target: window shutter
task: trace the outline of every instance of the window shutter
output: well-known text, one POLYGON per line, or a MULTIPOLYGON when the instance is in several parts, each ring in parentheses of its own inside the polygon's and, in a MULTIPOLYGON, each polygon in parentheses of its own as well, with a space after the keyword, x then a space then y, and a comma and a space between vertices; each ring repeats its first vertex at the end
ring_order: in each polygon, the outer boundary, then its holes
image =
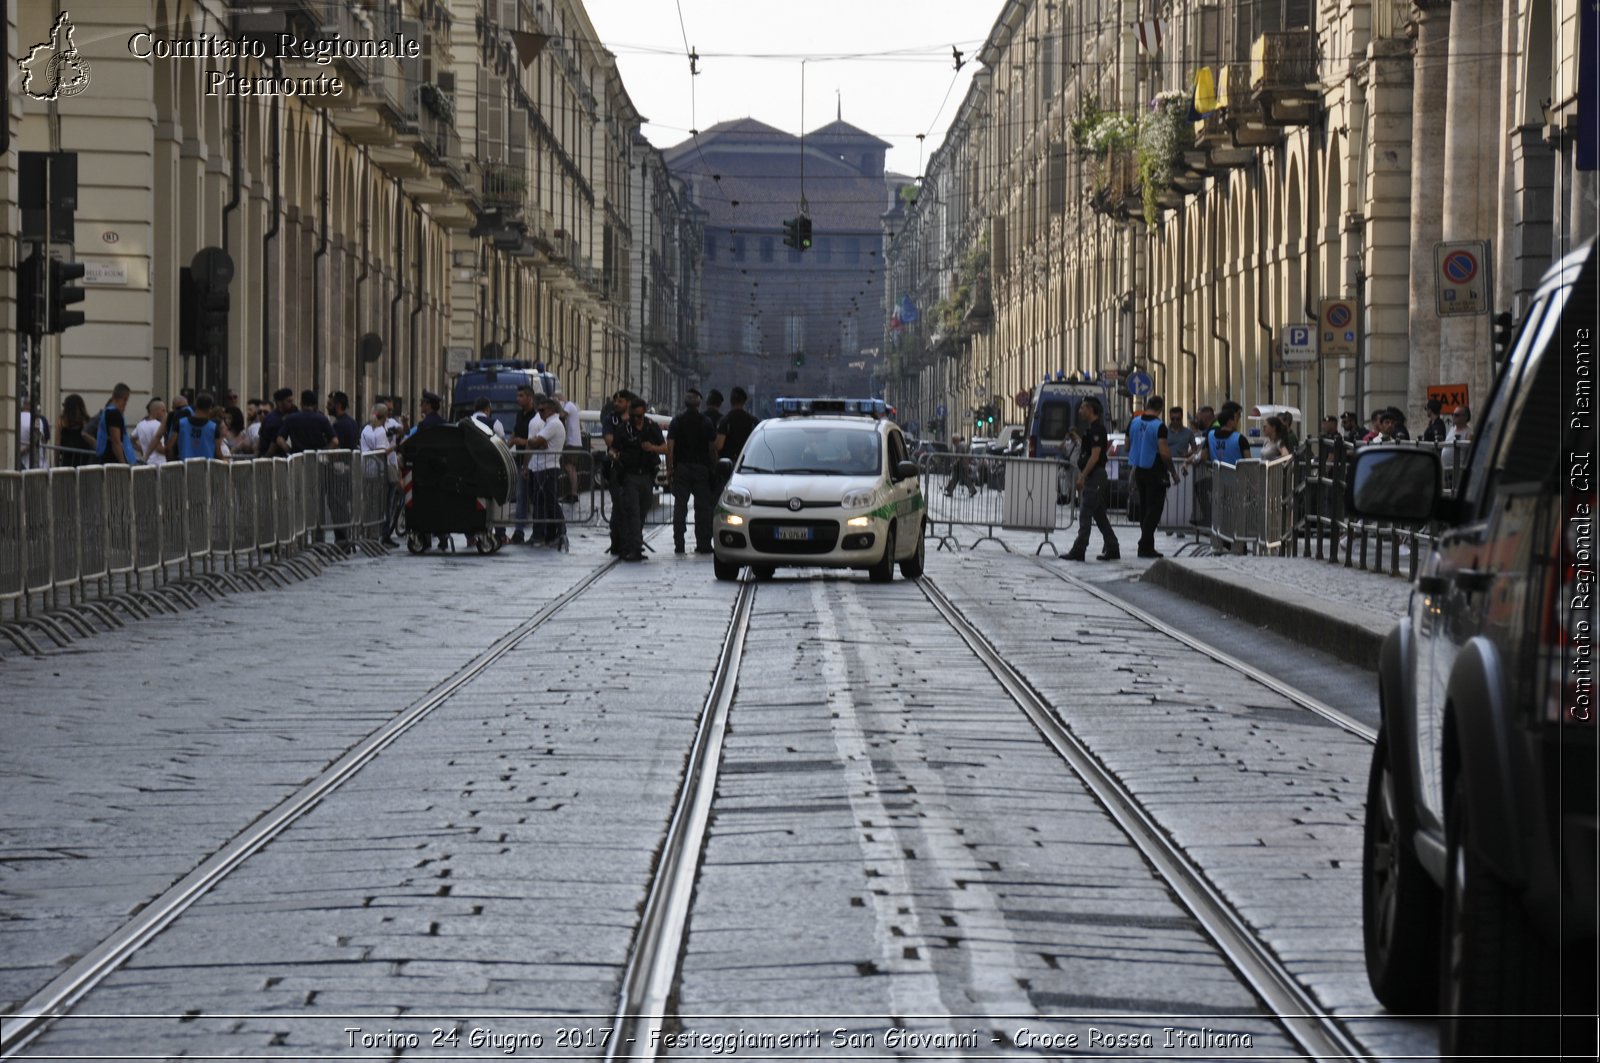
POLYGON ((1065 213, 1066 197, 1066 147, 1061 144, 1053 144, 1050 151, 1048 173, 1049 201, 1049 211, 1051 215, 1059 215, 1065 213))

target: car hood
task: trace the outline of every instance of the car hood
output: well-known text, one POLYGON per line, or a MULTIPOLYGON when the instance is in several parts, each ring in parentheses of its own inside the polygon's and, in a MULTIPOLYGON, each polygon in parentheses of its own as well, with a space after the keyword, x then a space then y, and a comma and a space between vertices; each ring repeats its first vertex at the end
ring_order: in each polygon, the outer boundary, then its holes
POLYGON ((878 476, 837 476, 760 474, 738 473, 732 479, 729 486, 741 487, 749 491, 756 502, 785 503, 797 497, 804 503, 824 503, 837 506, 844 493, 852 490, 875 489, 880 483, 878 476))

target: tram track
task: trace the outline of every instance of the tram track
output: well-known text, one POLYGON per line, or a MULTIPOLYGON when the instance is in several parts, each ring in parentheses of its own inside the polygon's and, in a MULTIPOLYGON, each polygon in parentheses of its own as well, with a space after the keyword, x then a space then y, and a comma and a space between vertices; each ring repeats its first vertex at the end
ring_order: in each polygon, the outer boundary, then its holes
MULTIPOLYGON (((1047 743, 1067 763, 1263 1003, 1311 1059, 1365 1058, 1367 1053, 1317 1001, 1208 879, 1203 871, 1150 814, 1121 780, 1061 721, 1052 705, 1016 670, 948 598, 930 577, 918 581, 923 593, 1021 709, 1047 743)), ((1258 671, 1188 637, 1179 640, 1247 674, 1258 671)), ((1061 577, 1136 615, 1144 613, 1068 576, 1061 577)), ((1323 705, 1333 721, 1358 734, 1349 724, 1360 724, 1323 705)), ((1164 634, 1182 636, 1146 613, 1138 616, 1164 634)), ((1272 688, 1305 707, 1316 700, 1280 690, 1272 688)))
POLYGON ((0 1020, 0 1059, 12 1059, 148 943, 247 861, 352 778, 384 751, 458 692, 515 649, 616 567, 617 559, 608 559, 580 578, 570 590, 503 635, 376 730, 348 748, 326 768, 239 832, 173 885, 138 909, 137 914, 0 1020))

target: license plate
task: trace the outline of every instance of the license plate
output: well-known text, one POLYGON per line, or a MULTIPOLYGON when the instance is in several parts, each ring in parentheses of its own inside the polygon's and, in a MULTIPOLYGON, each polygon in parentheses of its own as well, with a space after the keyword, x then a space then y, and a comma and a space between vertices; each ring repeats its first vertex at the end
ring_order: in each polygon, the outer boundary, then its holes
POLYGON ((775 538, 779 540, 794 541, 808 541, 812 539, 812 527, 778 527, 775 531, 775 538))

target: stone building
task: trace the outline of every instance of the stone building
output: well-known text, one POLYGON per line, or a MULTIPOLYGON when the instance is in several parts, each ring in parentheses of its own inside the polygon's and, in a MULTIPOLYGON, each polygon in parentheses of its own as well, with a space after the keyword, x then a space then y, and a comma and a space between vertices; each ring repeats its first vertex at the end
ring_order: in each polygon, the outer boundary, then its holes
MULTIPOLYGON (((643 220, 634 215, 639 116, 579 0, 85 0, 68 4, 73 62, 88 71, 81 93, 39 100, 11 79, 5 99, 8 139, 0 148, 0 336, 0 467, 15 467, 20 340, 15 330, 19 152, 76 152, 79 184, 71 254, 87 265, 85 324, 45 338, 36 379, 48 415, 73 391, 95 408, 118 380, 134 388, 133 408, 196 383, 254 398, 281 386, 347 391, 359 404, 377 394, 399 394, 409 408, 423 389, 446 390, 451 370, 484 352, 545 362, 583 407, 616 388, 671 379, 657 355, 644 352, 632 303, 636 230, 681 229, 682 199, 651 201, 668 216, 643 220), (184 271, 202 248, 221 248, 233 262, 224 353, 210 364, 193 356, 192 301, 184 271), (280 33, 331 50, 282 52, 280 33), (316 91, 317 79, 340 79, 340 92, 316 91), (233 52, 218 52, 221 41, 246 42, 233 52)), ((7 70, 51 38, 61 2, 5 0, 7 70)), ((678 278, 679 291, 697 292, 693 277, 678 278)), ((675 301, 672 311, 694 317, 692 307, 675 301)))
POLYGON ((687 183, 672 175, 661 152, 636 133, 632 210, 635 261, 632 270, 631 302, 639 341, 634 356, 636 367, 626 375, 641 384, 643 395, 660 408, 676 410, 686 384, 700 374, 700 269, 704 222, 687 183))
POLYGON ((941 403, 956 417, 999 399, 1007 409, 1047 374, 1149 371, 1170 403, 1287 402, 1305 413, 1396 405, 1419 414, 1430 384, 1465 384, 1474 400, 1486 393, 1492 367, 1489 315, 1440 318, 1435 306, 1434 245, 1441 240, 1489 240, 1486 294, 1495 308, 1520 313, 1551 256, 1596 233, 1596 176, 1579 166, 1577 140, 1583 121, 1595 129, 1594 101, 1579 102, 1578 0, 1459 0, 1447 3, 1172 0, 1150 8, 1104 0, 1075 5, 1007 0, 979 57, 987 69, 973 83, 947 144, 931 159, 920 195, 892 236, 885 314, 906 294, 938 295, 948 328, 903 347, 891 374, 890 396, 908 419, 927 421, 941 403), (1317 323, 1323 299, 1344 297, 1356 304, 1349 354, 1283 365, 1274 353, 1287 325, 1317 323), (981 278, 987 258, 993 317, 955 309, 962 284, 981 278))
POLYGON ((704 312, 702 376, 706 387, 744 386, 751 393, 752 409, 763 414, 777 394, 871 394, 879 390, 875 378, 881 351, 882 213, 891 206, 894 186, 883 170, 888 144, 839 119, 800 138, 749 118, 714 125, 663 153, 673 174, 687 182, 705 215, 703 269, 704 312), (805 251, 784 247, 784 222, 804 212, 813 220, 813 246, 805 251))

